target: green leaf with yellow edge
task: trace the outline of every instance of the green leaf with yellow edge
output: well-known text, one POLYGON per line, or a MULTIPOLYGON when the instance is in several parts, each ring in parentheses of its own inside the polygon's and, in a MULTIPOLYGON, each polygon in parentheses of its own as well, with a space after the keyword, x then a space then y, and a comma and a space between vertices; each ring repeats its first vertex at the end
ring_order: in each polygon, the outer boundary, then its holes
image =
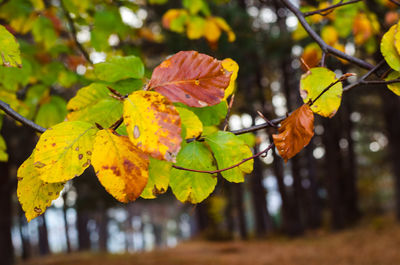
POLYGON ((246 134, 241 134, 236 136, 240 139, 246 144, 250 147, 254 147, 256 143, 257 139, 255 135, 252 133, 244 133, 246 134))
POLYGON ((122 117, 123 105, 120 101, 110 96, 111 92, 107 89, 107 85, 100 83, 93 83, 88 86, 81 88, 75 96, 67 103, 67 109, 70 111, 67 116, 67 119, 71 121, 78 120, 85 121, 93 124, 97 123, 105 128, 109 127, 122 117))
POLYGON ((9 161, 8 160, 8 156, 6 143, 3 137, 3 136, 0 135, 0 161, 3 162, 9 161))
POLYGON ((34 218, 44 213, 47 207, 51 205, 52 201, 58 198, 59 194, 64 187, 64 183, 46 183, 41 180, 39 171, 37 169, 34 165, 34 153, 19 167, 17 174, 18 180, 17 195, 28 222, 34 218))
MULTIPOLYGON (((302 75, 300 83, 300 94, 302 98, 304 103, 308 103, 309 101, 317 98, 322 92, 326 88, 331 84, 337 80, 335 73, 326 68, 320 67, 312 68, 311 67, 310 71, 302 75)), ((311 109, 313 112, 325 117, 333 117, 336 113, 341 103, 342 90, 342 83, 338 82, 337 84, 333 86, 318 99, 311 107, 311 109)))
POLYGON ((125 203, 136 200, 140 195, 147 184, 149 161, 148 156, 130 142, 129 138, 125 136, 121 136, 109 129, 107 130, 101 130, 97 132, 95 139, 92 158, 92 164, 100 182, 111 195, 119 201, 125 203))
POLYGON ((395 44, 395 36, 397 28, 397 25, 393 25, 384 35, 383 37, 382 37, 380 49, 381 47, 381 52, 388 65, 393 69, 397 71, 400 71, 400 56, 396 49, 395 44))
POLYGON ((190 39, 198 39, 202 37, 204 35, 206 27, 206 22, 203 17, 197 16, 190 16, 187 20, 187 37, 190 39))
POLYGON ((203 125, 198 117, 191 111, 185 108, 177 107, 176 108, 180 116, 182 126, 184 126, 186 130, 185 139, 193 138, 198 136, 202 133, 203 129, 203 125))
POLYGON ((230 72, 232 72, 232 74, 230 78, 230 82, 228 87, 226 88, 224 97, 225 101, 234 91, 235 87, 235 81, 236 81, 239 69, 239 67, 237 63, 233 60, 231 58, 227 58, 223 60, 222 63, 223 68, 230 72))
MULTIPOLYGON (((176 169, 172 167, 170 177, 170 186, 176 198, 182 202, 199 203, 208 197, 213 191, 217 183, 216 174, 200 173, 176 169)), ((212 154, 202 143, 196 141, 188 144, 178 153, 176 165, 181 167, 198 170, 214 171, 216 168, 212 154)))
POLYGON ((157 196, 166 192, 168 188, 172 163, 167 161, 150 158, 149 171, 149 178, 146 186, 141 195, 142 198, 149 199, 153 199, 157 196))
POLYGON ((58 96, 52 96, 49 102, 45 103, 46 104, 41 105, 39 109, 34 122, 45 128, 48 128, 54 125, 63 121, 64 121, 65 117, 66 117, 67 113, 66 103, 64 99, 58 96))
POLYGON ((156 158, 174 162, 182 141, 181 134, 181 120, 178 112, 172 103, 159 93, 151 91, 136 91, 124 100, 124 106, 123 115, 129 138, 138 148, 156 158))
MULTIPOLYGON (((236 164, 249 157, 253 155, 249 147, 239 138, 235 135, 229 132, 219 131, 215 133, 206 137, 205 138, 206 142, 210 147, 212 151, 217 162, 218 168, 219 169, 227 168, 236 164)), ((237 167, 221 172, 221 175, 228 181, 237 183, 244 182, 244 174, 252 172, 253 168, 253 160, 250 160, 242 164, 237 167)))
POLYGON ((42 180, 49 183, 64 182, 82 174, 85 169, 90 165, 91 161, 92 152, 95 135, 98 130, 94 125, 81 121, 71 121, 69 122, 62 122, 46 130, 41 136, 34 150, 34 165, 37 169, 42 180))
POLYGON ((4 26, 0 25, 0 62, 1 62, 3 66, 10 67, 22 67, 22 63, 21 61, 19 45, 15 38, 4 26))
POLYGON ((118 56, 114 56, 104 62, 100 63, 94 64, 94 72, 98 79, 109 82, 116 82, 116 81, 130 78, 134 78, 139 79, 143 77, 144 73, 144 66, 140 58, 133 55, 124 57, 118 56))
MULTIPOLYGON (((399 96, 400 96, 400 82, 396 82, 398 83, 392 83, 387 85, 388 88, 394 93, 399 96)), ((400 73, 394 71, 390 73, 389 74, 385 80, 388 81, 400 78, 400 73)))

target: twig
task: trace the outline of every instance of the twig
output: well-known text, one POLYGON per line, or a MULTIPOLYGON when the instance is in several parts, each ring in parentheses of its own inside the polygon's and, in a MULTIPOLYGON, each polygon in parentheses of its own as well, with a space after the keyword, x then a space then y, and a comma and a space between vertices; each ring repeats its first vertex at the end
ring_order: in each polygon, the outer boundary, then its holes
POLYGON ((347 86, 344 88, 343 89, 344 92, 349 90, 361 84, 362 84, 362 82, 374 73, 381 67, 385 64, 385 60, 381 60, 378 64, 371 69, 356 82, 347 86))
POLYGON ((27 119, 14 110, 6 103, 0 100, 0 109, 1 109, 11 117, 16 120, 29 127, 33 129, 38 132, 43 133, 46 129, 37 124, 32 121, 27 119))
POLYGON ((230 114, 231 109, 234 101, 235 95, 236 94, 232 94, 228 107, 227 113, 225 119, 224 124, 223 131, 226 131, 228 127, 228 121, 230 114))
POLYGON ((64 14, 67 19, 68 24, 70 28, 72 37, 75 44, 82 54, 87 61, 88 62, 91 64, 93 64, 93 62, 91 60, 89 55, 83 46, 79 42, 77 38, 77 32, 75 27, 74 22, 72 18, 64 4, 64 0, 60 0, 60 4, 61 8, 62 9, 64 14))
POLYGON ((292 4, 290 0, 281 0, 284 5, 296 16, 303 27, 307 32, 311 38, 315 40, 322 50, 323 52, 331 54, 348 61, 353 63, 365 69, 369 70, 375 67, 371 64, 358 58, 348 55, 345 53, 334 48, 326 43, 322 39, 312 28, 308 23, 305 18, 302 12, 296 7, 292 4))
POLYGON ((259 152, 248 158, 244 159, 240 162, 236 164, 226 168, 212 171, 200 170, 190 169, 174 165, 171 166, 176 169, 188 171, 192 172, 203 173, 213 174, 222 172, 239 166, 240 165, 250 160, 258 157, 265 153, 267 153, 274 145, 272 142, 267 148, 259 152))
POLYGON ((395 0, 388 0, 391 2, 395 4, 396 5, 400 6, 400 2, 399 2, 395 0))
POLYGON ((339 7, 347 5, 357 3, 355 2, 359 2, 362 0, 354 0, 343 3, 343 0, 338 3, 339 4, 332 5, 326 8, 313 11, 303 13, 303 16, 306 17, 311 16, 317 14, 323 16, 327 15, 328 14, 324 12, 330 11, 329 13, 333 11, 333 9, 335 9, 339 7))
POLYGON ((123 123, 123 117, 120 118, 120 119, 116 121, 113 125, 110 126, 110 129, 115 130, 123 123))

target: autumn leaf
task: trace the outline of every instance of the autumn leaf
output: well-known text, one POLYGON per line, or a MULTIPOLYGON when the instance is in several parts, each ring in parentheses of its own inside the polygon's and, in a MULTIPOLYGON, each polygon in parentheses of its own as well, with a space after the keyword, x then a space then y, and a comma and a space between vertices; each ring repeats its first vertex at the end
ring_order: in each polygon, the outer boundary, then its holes
POLYGON ((0 25, 0 62, 1 62, 3 66, 10 67, 22 67, 22 64, 20 54, 19 45, 15 38, 4 26, 0 25))
POLYGON ((185 139, 193 138, 198 136, 201 135, 203 129, 203 125, 199 118, 196 115, 196 114, 189 110, 184 108, 178 107, 176 107, 176 109, 179 113, 181 120, 182 128, 185 128, 186 132, 185 135, 185 139))
POLYGON ((162 24, 164 28, 180 33, 184 32, 184 26, 185 26, 188 15, 187 11, 183 9, 170 9, 163 15, 162 20, 162 24), (179 25, 174 25, 176 21, 180 22, 179 25))
POLYGON ((206 19, 204 35, 208 42, 214 43, 218 41, 220 37, 221 33, 221 30, 218 25, 215 21, 213 17, 210 17, 206 19))
POLYGON ((339 38, 337 30, 332 26, 324 26, 321 32, 321 37, 327 44, 331 46, 335 45, 338 41, 338 37, 339 38))
POLYGON ((18 184, 17 191, 17 195, 28 222, 34 218, 44 213, 47 207, 51 205, 52 201, 58 198, 59 194, 64 187, 64 183, 46 183, 41 180, 39 171, 37 169, 34 165, 34 152, 19 168, 17 172, 18 184))
POLYGON ((160 93, 173 102, 181 102, 192 107, 203 107, 218 104, 224 97, 224 91, 229 86, 231 73, 225 70, 222 65, 221 61, 207 55, 199 53, 195 51, 183 51, 174 55, 160 64, 153 72, 152 77, 147 86, 147 90, 154 90, 160 93))
POLYGON ((226 88, 225 92, 224 99, 227 99, 233 92, 235 88, 235 81, 236 81, 239 69, 239 67, 237 63, 232 59, 231 58, 227 58, 223 60, 222 63, 223 68, 230 72, 232 72, 232 74, 230 78, 230 82, 228 87, 226 88))
POLYGON ((49 183, 64 182, 82 174, 85 169, 91 164, 91 158, 94 138, 96 133, 98 130, 94 125, 80 121, 72 121, 70 122, 62 122, 46 130, 41 136, 35 148, 34 165, 39 173, 42 180, 49 183))
POLYGON ((3 162, 9 161, 8 160, 7 146, 5 141, 3 137, 3 136, 0 135, 0 161, 3 162))
MULTIPOLYGON (((170 175, 170 186, 176 198, 182 202, 199 203, 208 197, 214 189, 217 183, 216 174, 199 173, 172 168, 170 175)), ((212 153, 201 143, 196 141, 188 144, 184 147, 178 155, 176 165, 187 168, 198 170, 210 170, 208 171, 216 170, 213 160, 212 153)))
MULTIPOLYGON (((326 88, 331 84, 337 81, 335 73, 326 68, 320 67, 313 68, 301 77, 300 86, 300 94, 302 98, 304 103, 308 103, 309 101, 317 98, 322 92, 326 88)), ((318 99, 319 100, 310 107, 313 112, 325 117, 333 117, 336 113, 341 103, 342 89, 342 84, 343 83, 339 82, 333 86, 318 99)))
POLYGON ((275 145, 278 151, 281 156, 286 162, 294 156, 304 148, 309 142, 314 134, 313 130, 314 128, 314 117, 313 113, 308 104, 303 104, 301 107, 294 111, 291 115, 281 122, 281 126, 278 130, 280 134, 273 134, 273 140, 275 145))
POLYGON ((190 39, 198 39, 202 37, 204 35, 205 29, 206 24, 204 18, 203 18, 199 16, 192 16, 188 18, 187 23, 187 37, 190 39))
POLYGON ((172 163, 162 160, 155 159, 150 157, 149 172, 149 178, 146 186, 140 196, 146 199, 153 199, 157 197, 157 196, 166 192, 168 188, 172 163))
POLYGON ((358 13, 354 20, 353 28, 354 40, 356 44, 360 45, 365 43, 373 34, 373 30, 372 25, 370 20, 365 13, 358 13))
MULTIPOLYGON (((399 96, 400 96, 400 82, 396 82, 398 83, 392 83, 387 85, 388 88, 394 93, 399 96)), ((398 72, 392 71, 385 80, 388 81, 400 78, 400 73, 398 72)))
POLYGON ((317 66, 320 62, 322 57, 322 51, 320 47, 316 43, 312 43, 308 45, 305 48, 301 57, 304 62, 306 65, 306 66, 302 64, 302 69, 306 71, 308 70, 307 67, 308 67, 312 68, 317 66))
POLYGON ((400 71, 400 56, 395 46, 395 36, 398 25, 393 25, 384 35, 382 38, 381 43, 381 52, 388 65, 393 69, 397 71, 400 71))
MULTIPOLYGON (((229 132, 219 131, 211 135, 205 137, 206 142, 210 147, 213 152, 215 158, 219 169, 227 168, 242 161, 243 160, 253 155, 250 149, 240 138, 233 134, 229 132)), ((252 173, 253 167, 253 160, 250 160, 242 164, 237 167, 221 172, 221 175, 228 181, 237 183, 244 182, 244 174, 252 173)))
POLYGON ((111 195, 119 201, 125 203, 136 200, 139 197, 147 183, 148 177, 148 172, 149 160, 147 155, 145 154, 130 141, 128 137, 118 135, 113 131, 109 129, 98 131, 95 138, 92 159, 92 164, 96 174, 100 182, 111 195))
POLYGON ((165 97, 158 93, 153 91, 136 91, 129 96, 124 102, 124 108, 123 115, 129 138, 138 148, 156 158, 174 162, 175 158, 179 151, 182 139, 180 134, 181 132, 181 120, 178 112, 172 104, 165 97))

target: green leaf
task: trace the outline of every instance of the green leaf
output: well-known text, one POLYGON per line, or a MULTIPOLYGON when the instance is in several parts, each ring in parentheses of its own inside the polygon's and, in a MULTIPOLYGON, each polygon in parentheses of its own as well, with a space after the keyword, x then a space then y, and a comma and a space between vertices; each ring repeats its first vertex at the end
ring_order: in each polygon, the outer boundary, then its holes
POLYGON ((395 45, 395 36, 397 25, 393 25, 384 35, 382 38, 381 43, 381 52, 388 65, 393 69, 397 71, 400 71, 400 56, 397 51, 395 45))
POLYGON ((64 183, 46 183, 41 180, 39 172, 34 165, 34 153, 20 166, 17 173, 18 181, 17 195, 22 207, 25 212, 26 217, 28 222, 34 218, 44 213, 47 207, 49 207, 54 199, 58 198, 59 194, 64 187, 64 183))
POLYGON ((123 106, 122 102, 110 96, 111 92, 107 88, 107 84, 97 83, 93 83, 88 86, 81 88, 75 96, 67 103, 67 109, 71 112, 67 114, 67 119, 71 121, 78 120, 85 121, 92 124, 97 123, 105 128, 109 127, 122 117, 123 110, 123 106))
POLYGON ((184 104, 180 103, 175 103, 175 105, 189 110, 196 114, 200 120, 203 124, 203 126, 207 126, 218 125, 220 124, 222 120, 224 120, 227 114, 228 107, 227 102, 224 100, 219 103, 219 104, 212 106, 203 107, 201 108, 189 107, 184 104))
MULTIPOLYGON (((177 199, 183 202, 198 203, 207 198, 213 191, 217 183, 216 174, 200 173, 176 169, 172 168, 170 176, 170 186, 177 199)), ((196 141, 188 144, 178 153, 176 165, 182 167, 191 169, 212 171, 216 170, 211 152, 201 143, 196 141)))
POLYGON ((254 147, 256 143, 256 136, 252 133, 244 133, 246 134, 241 134, 236 136, 240 139, 250 147, 254 147))
POLYGON ((0 63, 1 61, 3 66, 12 67, 22 67, 22 63, 21 61, 19 45, 15 38, 4 26, 0 25, 0 63))
MULTIPOLYGON (((308 103, 310 99, 311 101, 317 98, 321 93, 324 89, 337 80, 335 73, 326 68, 320 67, 312 68, 307 73, 302 75, 300 83, 300 94, 302 98, 304 103, 308 103)), ((318 99, 311 107, 311 109, 313 112, 325 117, 333 117, 336 113, 341 103, 342 91, 343 91, 341 82, 339 82, 333 86, 318 99)))
POLYGON ((72 121, 58 124, 46 130, 41 136, 35 148, 34 165, 40 173, 40 177, 43 181, 53 183, 66 181, 82 174, 85 169, 90 165, 94 139, 95 135, 98 130, 94 125, 80 121, 72 121))
MULTIPOLYGON (((400 82, 398 82, 396 83, 388 84, 387 87, 394 93, 399 96, 400 96, 400 82)), ((396 79, 400 78, 400 73, 394 71, 390 73, 385 80, 387 81, 396 79)))
POLYGON ((58 39, 57 33, 56 32, 51 21, 51 20, 46 17, 42 16, 39 16, 35 21, 32 30, 32 32, 35 42, 41 43, 48 49, 52 48, 56 43, 58 39))
POLYGON ((64 121, 65 117, 66 117, 67 113, 66 103, 64 99, 58 96, 52 96, 49 102, 42 105, 40 107, 36 116, 35 121, 36 123, 45 128, 48 128, 54 125, 63 121, 64 121))
MULTIPOLYGON (((253 155, 250 149, 240 138, 229 132, 219 131, 213 134, 206 137, 206 142, 210 147, 213 153, 218 165, 219 169, 227 168, 240 162, 246 158, 250 157, 253 155)), ((231 182, 244 182, 244 173, 251 173, 253 169, 253 160, 250 160, 237 167, 221 172, 221 175, 227 180, 231 182)))
POLYGON ((23 59, 22 60, 23 67, 21 68, 9 67, 0 67, 0 82, 4 87, 6 89, 10 91, 16 91, 23 86, 27 85, 29 83, 29 79, 32 74, 32 70, 31 65, 27 60, 23 59))
POLYGON ((0 160, 1 162, 5 162, 8 161, 8 155, 6 149, 7 151, 7 148, 6 143, 4 139, 0 134, 0 160))
POLYGON ((153 199, 157 196, 166 192, 168 188, 172 163, 162 160, 155 159, 150 157, 149 176, 147 184, 144 190, 140 196, 146 199, 153 199))
MULTIPOLYGON (((199 136, 201 134, 203 130, 203 126, 201 122, 197 116, 191 111, 185 108, 177 107, 176 108, 176 109, 179 113, 179 115, 181 119, 181 126, 184 126, 185 130, 185 136, 184 134, 185 139, 192 138, 199 136)), ((184 131, 183 128, 182 131, 184 131)))
POLYGON ((115 82, 119 80, 130 78, 134 78, 139 79, 143 77, 144 73, 144 66, 140 58, 132 55, 126 57, 116 56, 112 57, 105 62, 99 63, 94 65, 94 71, 98 79, 109 82, 115 82))

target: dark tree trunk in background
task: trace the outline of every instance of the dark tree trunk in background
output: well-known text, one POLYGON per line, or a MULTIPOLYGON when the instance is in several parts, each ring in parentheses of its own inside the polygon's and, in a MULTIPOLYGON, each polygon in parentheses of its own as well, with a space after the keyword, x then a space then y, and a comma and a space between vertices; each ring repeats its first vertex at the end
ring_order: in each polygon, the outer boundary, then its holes
POLYGON ((323 119, 324 131, 323 140, 325 147, 325 165, 326 181, 329 200, 329 204, 331 212, 331 224, 333 229, 342 229, 345 225, 345 213, 342 200, 343 178, 342 164, 341 151, 339 145, 340 135, 339 120, 336 115, 333 119, 323 119))
POLYGON ((382 104, 384 116, 386 127, 386 134, 388 138, 389 142, 388 146, 389 156, 392 166, 395 187, 396 217, 400 222, 400 165, 399 161, 400 155, 400 102, 399 98, 390 91, 384 86, 381 86, 376 88, 380 91, 380 95, 382 99, 382 104))
POLYGON ((19 229, 21 241, 21 256, 22 260, 26 260, 30 258, 31 256, 31 247, 29 239, 29 235, 27 235, 27 221, 25 217, 24 213, 21 207, 19 205, 18 209, 19 229))
POLYGON ((235 207, 236 209, 238 225, 240 237, 242 239, 247 239, 248 235, 246 221, 244 206, 243 195, 244 197, 244 183, 234 183, 232 187, 233 187, 234 190, 233 195, 235 207))
POLYGON ((196 211, 197 229, 196 233, 200 233, 202 232, 207 228, 209 223, 209 219, 207 211, 207 204, 204 202, 197 204, 195 209, 196 211))
POLYGON ((13 264, 14 258, 14 253, 11 236, 12 220, 12 197, 13 185, 10 185, 11 181, 10 180, 8 163, 0 163, 0 191, 1 189, 0 196, 0 246, 1 260, 1 264, 8 265, 13 264))
POLYGON ((90 219, 89 216, 88 212, 85 210, 77 210, 77 223, 78 237, 79 251, 83 251, 90 250, 91 246, 90 238, 90 234, 88 230, 88 223, 90 219))
POLYGON ((68 207, 66 203, 67 193, 64 193, 63 196, 63 217, 64 221, 65 237, 67 249, 67 253, 69 253, 72 251, 71 246, 69 235, 69 226, 68 222, 67 213, 68 207))
MULTIPOLYGON (((100 212, 99 229, 98 234, 99 232, 99 248, 101 252, 107 252, 108 232, 108 219, 107 210, 105 209, 101 209, 100 212)), ((131 218, 129 218, 129 221, 131 221, 131 218)))
MULTIPOLYGON (((262 237, 268 234, 272 229, 272 221, 267 209, 266 191, 263 185, 263 178, 262 161, 257 158, 254 161, 254 168, 252 173, 249 178, 251 193, 252 197, 255 216, 255 227, 256 237, 262 237)), ((258 152, 258 148, 255 148, 255 152, 258 152)))
POLYGON ((42 216, 37 217, 37 219, 39 223, 38 227, 39 241, 39 254, 42 255, 46 255, 50 252, 48 240, 48 232, 46 222, 45 215, 40 215, 42 216))

